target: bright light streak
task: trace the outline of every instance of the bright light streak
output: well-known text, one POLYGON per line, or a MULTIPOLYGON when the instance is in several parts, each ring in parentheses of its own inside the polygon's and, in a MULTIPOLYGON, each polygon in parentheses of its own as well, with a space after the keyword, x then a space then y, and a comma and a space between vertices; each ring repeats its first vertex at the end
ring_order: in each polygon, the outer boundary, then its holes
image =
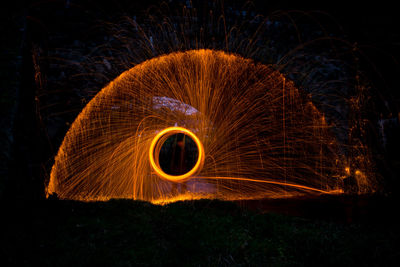
POLYGON ((175 182, 181 182, 186 180, 196 173, 200 171, 202 166, 204 162, 204 149, 202 144, 198 137, 194 133, 187 129, 182 127, 170 127, 163 130, 156 135, 151 143, 149 150, 149 160, 152 167, 156 174, 160 177, 167 180, 175 182), (161 168, 158 162, 158 158, 161 147, 163 143, 168 137, 178 133, 182 133, 187 135, 192 138, 197 146, 198 150, 198 158, 193 168, 188 172, 181 175, 170 175, 164 172, 161 168))

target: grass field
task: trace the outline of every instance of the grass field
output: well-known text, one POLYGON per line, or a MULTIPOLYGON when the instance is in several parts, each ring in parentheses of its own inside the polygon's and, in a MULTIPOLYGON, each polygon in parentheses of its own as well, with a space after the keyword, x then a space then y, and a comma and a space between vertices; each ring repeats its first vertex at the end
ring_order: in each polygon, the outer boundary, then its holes
POLYGON ((370 221, 366 219, 350 222, 343 222, 322 218, 299 217, 268 212, 247 208, 235 203, 207 200, 179 202, 163 206, 157 206, 144 202, 125 200, 115 200, 89 203, 55 200, 4 205, 2 221, 6 222, 2 236, 1 266, 178 266, 380 266, 395 266, 400 256, 400 252, 397 248, 400 241, 399 220, 391 221, 387 218, 370 221))

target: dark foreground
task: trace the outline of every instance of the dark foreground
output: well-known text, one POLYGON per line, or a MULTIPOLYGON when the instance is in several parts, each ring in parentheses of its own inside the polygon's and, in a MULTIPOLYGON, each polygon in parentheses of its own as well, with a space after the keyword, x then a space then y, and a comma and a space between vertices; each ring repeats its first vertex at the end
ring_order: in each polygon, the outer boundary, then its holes
POLYGON ((68 201, 51 200, 32 203, 26 202, 7 204, 3 208, 1 221, 6 222, 1 239, 1 266, 179 266, 355 266, 395 266, 400 258, 399 244, 400 238, 399 219, 393 219, 398 211, 392 199, 373 198, 368 200, 356 198, 345 198, 335 199, 330 197, 310 200, 259 201, 232 203, 206 200, 175 203, 165 206, 156 206, 143 202, 123 200, 114 200, 107 202, 87 203, 68 201))

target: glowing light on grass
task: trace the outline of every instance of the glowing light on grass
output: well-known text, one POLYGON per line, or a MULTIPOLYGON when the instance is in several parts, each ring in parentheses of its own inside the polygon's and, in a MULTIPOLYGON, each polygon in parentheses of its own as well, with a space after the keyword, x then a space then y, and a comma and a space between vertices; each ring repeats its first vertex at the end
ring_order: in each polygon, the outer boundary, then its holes
MULTIPOLYGON (((89 201, 116 198, 126 198, 146 200, 155 203, 164 203, 183 199, 214 198, 229 200, 292 196, 302 194, 343 192, 343 179, 347 174, 346 158, 324 117, 313 104, 308 96, 297 89, 294 84, 273 68, 236 55, 210 50, 193 50, 165 55, 144 62, 125 72, 100 91, 84 108, 67 133, 55 159, 47 191, 48 195, 55 193, 61 198, 89 201), (195 166, 188 172, 181 175, 170 175, 161 169, 158 162, 159 149, 166 138, 175 133, 184 133, 194 140, 198 149, 198 156, 195 166)), ((355 176, 364 187, 369 187, 365 174, 355 176)))

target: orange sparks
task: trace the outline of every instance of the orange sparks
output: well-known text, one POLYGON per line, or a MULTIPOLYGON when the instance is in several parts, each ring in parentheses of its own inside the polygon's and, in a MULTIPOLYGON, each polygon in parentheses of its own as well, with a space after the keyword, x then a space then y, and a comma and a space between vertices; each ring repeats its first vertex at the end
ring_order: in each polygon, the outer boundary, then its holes
MULTIPOLYGON (((182 199, 213 198, 233 200, 291 196, 298 194, 327 193, 343 192, 343 169, 348 175, 350 168, 344 165, 347 159, 324 117, 306 95, 296 88, 293 83, 271 67, 225 52, 209 50, 193 50, 165 55, 144 62, 126 71, 100 91, 87 105, 78 116, 67 133, 55 159, 47 189, 47 195, 55 193, 61 198, 87 201, 120 198, 140 199, 157 203, 165 203, 182 199), (160 149, 172 134, 184 134, 193 140, 198 152, 191 169, 178 175, 168 173, 160 167, 160 149)), ((364 188, 369 187, 367 173, 361 171, 354 176, 364 188)), ((185 157, 193 157, 193 152, 185 148, 185 157)))

